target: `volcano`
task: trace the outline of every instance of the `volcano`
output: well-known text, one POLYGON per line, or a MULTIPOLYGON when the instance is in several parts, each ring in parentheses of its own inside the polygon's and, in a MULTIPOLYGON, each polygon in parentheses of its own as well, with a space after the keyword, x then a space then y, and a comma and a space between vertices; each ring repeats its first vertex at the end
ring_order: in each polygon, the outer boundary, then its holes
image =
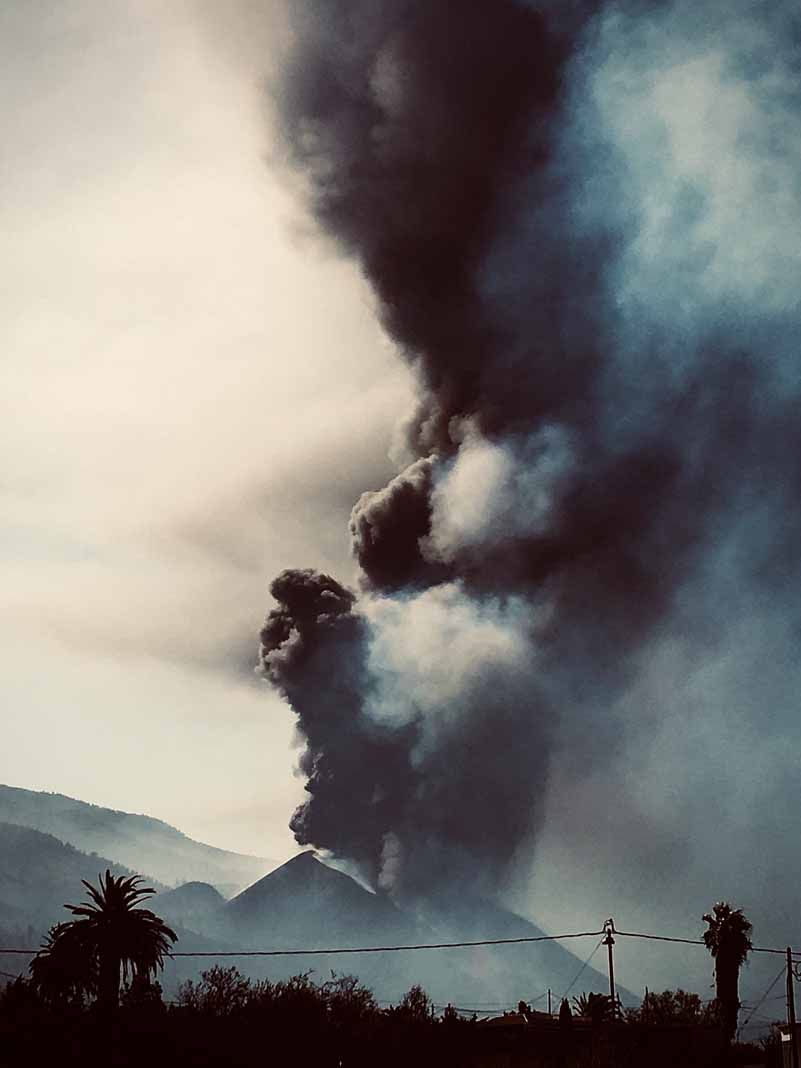
MULTIPOLYGON (((355 975, 372 988, 379 1001, 395 1001, 418 982, 438 1004, 452 1003, 469 1008, 512 1006, 522 999, 544 1005, 549 987, 554 998, 584 990, 607 991, 608 979, 590 966, 581 968, 599 940, 582 942, 583 959, 557 942, 528 943, 435 949, 394 950, 390 947, 488 940, 500 938, 542 938, 542 930, 523 917, 483 899, 440 897, 400 908, 385 895, 370 892, 346 874, 321 862, 312 851, 307 850, 273 871, 221 907, 215 918, 214 935, 219 941, 221 926, 233 948, 272 950, 373 947, 376 951, 335 955, 299 955, 241 959, 236 965, 253 976, 277 978, 309 970, 318 978, 327 978, 331 969, 355 975)), ((624 1002, 637 1000, 626 990, 619 991, 624 1002)))

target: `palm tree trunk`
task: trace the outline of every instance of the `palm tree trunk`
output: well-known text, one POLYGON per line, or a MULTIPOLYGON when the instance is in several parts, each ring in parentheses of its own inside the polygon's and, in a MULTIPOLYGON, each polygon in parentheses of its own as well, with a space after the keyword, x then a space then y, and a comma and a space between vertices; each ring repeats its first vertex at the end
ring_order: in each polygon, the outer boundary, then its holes
POLYGON ((725 1039, 729 1044, 733 1041, 736 1031, 740 1004, 738 987, 739 973, 739 962, 719 953, 716 963, 716 994, 721 1014, 721 1021, 725 1039))
POLYGON ((101 1007, 105 1013, 112 1013, 117 1009, 119 1002, 119 987, 121 963, 119 956, 113 953, 105 953, 100 961, 98 1000, 101 1007))

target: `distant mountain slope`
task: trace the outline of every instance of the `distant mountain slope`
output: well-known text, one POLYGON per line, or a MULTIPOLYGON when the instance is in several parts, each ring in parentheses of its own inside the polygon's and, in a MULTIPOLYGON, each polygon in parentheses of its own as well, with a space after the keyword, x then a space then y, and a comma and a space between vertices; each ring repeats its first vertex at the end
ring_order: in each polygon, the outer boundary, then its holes
MULTIPOLYGON (((275 870, 222 907, 224 925, 213 928, 218 941, 227 932, 232 948, 269 949, 382 947, 506 938, 538 938, 544 933, 526 919, 481 899, 466 899, 463 893, 443 898, 411 913, 402 911, 386 898, 370 893, 349 877, 322 864, 311 852, 303 853, 275 870)), ((534 1000, 551 988, 555 999, 566 992, 581 971, 579 980, 569 993, 607 990, 607 978, 590 966, 580 969, 595 947, 590 940, 580 943, 580 957, 558 942, 526 943, 485 947, 357 953, 338 956, 299 956, 249 959, 236 963, 253 975, 276 977, 310 969, 325 979, 332 969, 358 975, 380 999, 397 1000, 414 982, 423 985, 437 1002, 473 1005, 490 1001, 514 1006, 519 999, 534 1000)), ((621 989, 624 1002, 634 999, 621 989)))
POLYGON ((209 884, 195 881, 157 895, 150 900, 149 907, 174 927, 179 926, 193 930, 209 932, 219 927, 225 900, 218 890, 209 884))
MULTIPOLYGON (((397 945, 419 940, 421 932, 413 919, 398 910, 387 898, 372 894, 348 876, 321 863, 312 852, 305 852, 288 861, 228 902, 222 910, 222 925, 214 931, 217 938, 226 938, 231 948, 254 949, 345 948, 378 945, 397 945)), ((408 962, 400 952, 375 954, 348 954, 340 956, 295 955, 260 958, 253 957, 235 961, 238 967, 254 978, 278 978, 309 971, 318 979, 327 979, 333 971, 356 975, 371 988, 379 999, 398 999, 411 985, 408 962)))
MULTIPOLYGON (((511 943, 450 952, 466 952, 472 956, 471 971, 481 977, 482 982, 497 989, 505 989, 511 976, 521 989, 520 999, 535 1002, 535 1008, 542 1008, 542 1000, 550 987, 557 1006, 563 994, 569 993, 571 997, 583 991, 608 992, 608 977, 584 961, 591 959, 602 962, 604 958, 598 948, 600 937, 565 941, 551 940, 511 943)), ((475 941, 502 939, 540 939, 548 934, 527 919, 486 899, 461 893, 429 902, 418 914, 420 921, 425 922, 438 942, 475 941)), ((624 1005, 635 1005, 640 1000, 618 983, 617 992, 624 1005)))
MULTIPOLYGON (((72 918, 63 907, 65 903, 79 903, 87 897, 81 879, 96 882, 98 874, 109 868, 116 875, 132 875, 130 870, 103 857, 86 854, 50 835, 25 827, 0 822, 0 948, 38 948, 51 924, 72 918)), ((196 975, 200 969, 211 965, 214 958, 180 958, 169 962, 161 979, 166 991, 173 995, 179 982, 196 975)), ((227 948, 176 919, 172 925, 179 937, 176 949, 186 952, 200 952, 227 948)), ((0 953, 0 987, 10 976, 27 973, 30 957, 0 953)), ((151 904, 169 897, 169 893, 160 883, 145 876, 146 884, 162 891, 146 903, 161 915, 163 911, 151 904)), ((208 887, 199 895, 222 906, 224 900, 212 887, 208 887)), ((194 891, 187 894, 177 890, 178 900, 195 897, 194 891)))
POLYGON ((209 882, 227 894, 235 893, 268 871, 273 864, 268 860, 227 851, 195 841, 165 822, 151 817, 104 808, 58 794, 40 792, 0 785, 0 821, 32 828, 51 835, 85 852, 96 852, 136 871, 147 872, 168 886, 191 881, 209 882))
POLYGON ((37 930, 45 929, 52 923, 70 918, 62 906, 67 902, 76 903, 86 895, 81 879, 93 881, 107 868, 117 875, 133 875, 129 869, 103 857, 86 854, 48 834, 26 827, 0 822, 0 922, 3 926, 19 928, 28 924, 37 930))
MULTIPOLYGON (((0 787, 0 819, 13 810, 17 820, 0 824, 0 926, 23 936, 30 925, 39 937, 53 921, 66 918, 62 905, 83 898, 82 877, 92 880, 108 866, 117 874, 150 872, 163 881, 181 871, 212 870, 216 878, 191 877, 173 891, 162 885, 151 906, 181 934, 177 952, 233 951, 235 955, 218 961, 235 965, 254 978, 280 978, 310 970, 318 979, 327 979, 333 971, 358 975, 380 1000, 397 1001, 412 984, 420 983, 438 1004, 452 1003, 459 1006, 514 1005, 522 998, 539 1008, 549 987, 557 1003, 562 993, 607 989, 606 976, 583 964, 598 946, 590 939, 573 942, 531 942, 509 945, 392 951, 396 946, 506 938, 537 938, 542 932, 531 922, 487 901, 468 896, 462 888, 413 909, 401 909, 385 896, 373 894, 347 875, 320 862, 312 852, 303 853, 255 881, 227 903, 213 885, 235 871, 267 863, 198 844, 157 819, 114 812, 57 795, 0 787), (258 957, 246 955, 254 950, 353 949, 378 947, 380 951, 327 955, 307 954, 258 957), (51 832, 17 824, 27 821, 52 828, 51 832), (104 855, 88 855, 76 847, 77 843, 104 855), (110 848, 97 849, 104 840, 110 848)), ((173 992, 178 982, 216 963, 214 955, 170 960, 164 975, 165 988, 173 992)), ((2 970, 13 970, 0 960, 2 970)))
POLYGON ((227 903, 224 912, 232 929, 250 934, 261 932, 269 935, 271 948, 340 944, 362 946, 371 933, 413 935, 416 925, 386 898, 370 893, 348 876, 321 863, 310 850, 286 862, 227 903))

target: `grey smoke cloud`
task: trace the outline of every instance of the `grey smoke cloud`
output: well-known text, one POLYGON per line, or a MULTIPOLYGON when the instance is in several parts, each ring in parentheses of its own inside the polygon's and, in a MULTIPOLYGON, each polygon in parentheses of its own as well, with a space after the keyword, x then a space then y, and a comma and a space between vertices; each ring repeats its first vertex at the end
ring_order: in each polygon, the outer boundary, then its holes
POLYGON ((436 459, 433 455, 417 459, 401 472, 382 490, 363 492, 352 510, 350 522, 351 545, 366 582, 379 588, 392 589, 424 584, 436 578, 437 570, 421 554, 419 541, 429 535, 432 519, 431 488, 436 459))
MULTIPOLYGON (((262 662, 283 658, 295 689, 285 687, 312 755, 308 802, 293 822, 298 838, 362 863, 376 882, 400 893, 425 891, 449 865, 485 893, 499 893, 536 841, 542 862, 567 840, 605 842, 634 899, 681 870, 684 905, 697 893, 741 896, 734 882, 756 842, 783 789, 754 780, 798 735, 786 688, 764 667, 765 687, 743 685, 742 664, 758 665, 797 638, 799 441, 797 381, 799 204, 797 46, 801 23, 793 6, 707 5, 702 19, 691 5, 577 4, 557 18, 553 6, 507 2, 466 9, 457 26, 444 3, 357 3, 303 5, 276 104, 287 157, 304 178, 310 213, 359 265, 375 291, 383 325, 419 378, 420 400, 405 433, 410 465, 385 488, 362 496, 350 524, 363 588, 342 627, 297 617, 291 602, 306 573, 283 576, 278 600, 287 627, 263 632, 262 662), (346 769, 357 804, 339 808, 314 770, 326 764, 332 781, 346 769), (737 827, 738 848, 728 852, 703 825, 706 814, 737 827), (360 747, 379 738, 388 762, 352 761, 353 731, 360 747), (349 679, 347 701, 331 711, 322 664, 331 687, 349 679), (294 634, 315 647, 313 669, 305 673, 294 634), (716 775, 703 775, 706 760, 721 745, 716 775), (345 842, 368 827, 356 850, 345 842)), ((576 887, 564 899, 586 905, 576 887)))
POLYGON ((469 421, 451 431, 459 449, 443 467, 430 493, 431 512, 429 533, 419 546, 425 557, 447 563, 477 563, 475 554, 484 554, 490 545, 493 549, 547 532, 557 519, 563 489, 568 485, 573 459, 569 436, 562 428, 545 425, 540 431, 522 439, 508 438, 501 444, 483 437, 469 421))
POLYGON ((262 634, 261 672, 293 704, 306 745, 300 761, 310 799, 295 812, 291 825, 299 841, 321 844, 341 858, 357 863, 364 877, 398 895, 417 895, 463 875, 474 888, 491 894, 523 835, 529 833, 545 770, 547 725, 537 718, 537 700, 531 685, 530 609, 521 601, 476 603, 457 583, 442 583, 401 600, 364 595, 357 609, 355 596, 330 577, 311 570, 288 570, 273 582, 270 592, 279 605, 268 616, 262 634), (488 836, 486 808, 488 799, 507 833, 488 836), (523 702, 531 714, 523 721, 516 712, 523 702), (487 862, 484 872, 476 870, 477 855, 487 862))

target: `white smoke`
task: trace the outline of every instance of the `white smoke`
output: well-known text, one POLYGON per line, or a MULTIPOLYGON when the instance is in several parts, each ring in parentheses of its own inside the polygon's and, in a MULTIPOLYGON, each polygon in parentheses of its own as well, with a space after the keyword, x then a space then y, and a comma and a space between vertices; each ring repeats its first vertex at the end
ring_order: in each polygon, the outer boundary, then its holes
POLYGON ((502 542, 549 532, 558 524, 559 497, 568 481, 575 459, 569 432, 557 425, 548 425, 521 442, 507 439, 500 444, 483 437, 472 420, 465 420, 453 433, 460 445, 455 457, 436 471, 431 499, 431 532, 422 544, 423 552, 430 559, 452 564, 458 558, 477 554, 502 542))

